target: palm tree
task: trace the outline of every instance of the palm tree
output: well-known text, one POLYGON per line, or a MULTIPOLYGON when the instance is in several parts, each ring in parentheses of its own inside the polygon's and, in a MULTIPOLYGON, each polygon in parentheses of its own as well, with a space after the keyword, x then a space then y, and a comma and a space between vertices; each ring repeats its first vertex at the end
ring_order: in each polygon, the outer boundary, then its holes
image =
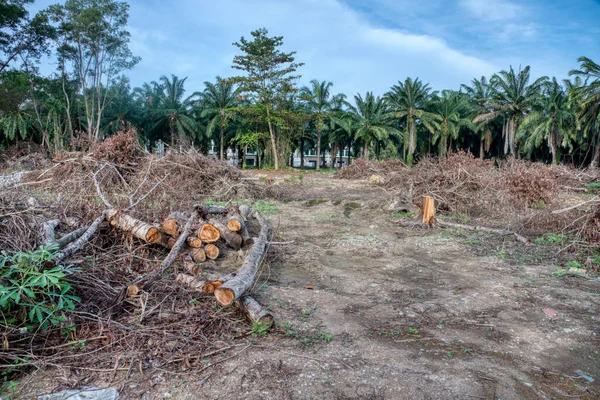
POLYGON ((208 137, 212 136, 218 125, 220 132, 219 136, 220 148, 220 160, 224 160, 224 137, 228 122, 234 114, 236 107, 240 105, 239 94, 239 90, 233 83, 222 80, 218 75, 216 84, 209 82, 204 82, 205 88, 202 94, 201 107, 202 108, 201 115, 202 118, 209 118, 210 122, 208 123, 206 133, 208 137))
POLYGON ((173 74, 170 79, 165 76, 160 77, 161 84, 154 82, 153 83, 160 88, 160 95, 156 111, 157 117, 154 127, 154 130, 168 127, 170 138, 171 146, 175 146, 177 132, 180 141, 187 135, 195 135, 198 131, 198 127, 196 122, 191 115, 192 108, 196 103, 199 93, 195 93, 186 98, 183 97, 185 92, 184 85, 186 78, 180 79, 173 74))
POLYGON ((439 142, 439 157, 445 156, 448 149, 448 138, 457 139, 461 128, 464 127, 474 128, 470 120, 466 115, 469 110, 469 97, 460 92, 449 90, 444 90, 441 97, 435 97, 432 106, 435 117, 431 124, 436 128, 433 135, 433 142, 439 142))
POLYGON ((429 85, 422 82, 417 78, 414 80, 407 78, 404 83, 400 82, 396 85, 392 86, 391 90, 384 96, 391 109, 394 113, 396 118, 405 120, 406 129, 404 139, 404 149, 405 157, 408 163, 412 164, 415 150, 417 146, 416 127, 418 121, 432 133, 434 132, 434 126, 432 123, 435 119, 434 115, 426 110, 432 94, 429 85))
MULTIPOLYGON (((473 79, 470 86, 462 85, 462 88, 469 97, 470 100, 472 113, 471 118, 472 120, 482 115, 487 114, 492 111, 490 106, 491 98, 491 90, 486 78, 482 76, 480 79, 473 79)), ((480 158, 483 159, 486 152, 489 152, 492 140, 492 134, 490 125, 492 121, 484 121, 474 125, 474 131, 480 133, 480 158)))
POLYGON ((348 110, 348 120, 338 122, 341 126, 346 127, 347 131, 353 131, 356 139, 362 140, 364 146, 363 155, 367 160, 369 157, 369 145, 374 140, 387 140, 391 136, 401 136, 401 132, 392 125, 392 119, 386 103, 383 98, 374 96, 371 92, 367 92, 364 98, 359 94, 354 96, 356 106, 349 105, 348 110))
POLYGON ((592 158, 592 167, 597 167, 600 160, 600 65, 586 57, 581 57, 577 60, 580 62, 580 69, 570 71, 568 75, 580 77, 584 79, 584 83, 577 85, 571 89, 569 94, 570 100, 570 104, 576 115, 578 128, 582 131, 585 136, 592 136, 594 144, 594 154, 592 158))
POLYGON ((312 118, 316 125, 317 139, 316 153, 317 157, 316 169, 320 170, 321 138, 322 132, 325 124, 340 101, 340 95, 331 95, 331 89, 333 83, 325 81, 312 80, 309 87, 303 87, 300 91, 300 98, 304 101, 306 109, 312 114, 312 118))
POLYGON ((574 138, 576 130, 576 119, 575 115, 569 107, 567 90, 554 78, 544 84, 543 92, 538 104, 524 119, 518 131, 518 138, 524 139, 525 149, 528 153, 540 146, 543 140, 547 140, 547 144, 551 154, 553 164, 558 164, 558 147, 572 147, 571 142, 574 138))
POLYGON ((504 117, 502 136, 505 140, 504 149, 504 154, 509 154, 509 150, 513 156, 518 156, 516 145, 516 134, 520 123, 532 107, 537 103, 541 90, 542 86, 548 77, 543 77, 539 78, 530 84, 530 66, 527 66, 523 69, 516 72, 511 65, 509 71, 504 70, 493 76, 490 80, 490 85, 492 93, 491 111, 475 118, 474 122, 476 123, 492 121, 500 116, 504 117))

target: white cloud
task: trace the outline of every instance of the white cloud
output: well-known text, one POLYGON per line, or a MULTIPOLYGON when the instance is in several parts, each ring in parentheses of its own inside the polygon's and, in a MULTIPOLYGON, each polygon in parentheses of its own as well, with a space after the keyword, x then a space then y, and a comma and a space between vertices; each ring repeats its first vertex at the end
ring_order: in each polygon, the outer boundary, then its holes
POLYGON ((459 4, 478 18, 489 21, 494 21, 509 20, 518 18, 524 10, 520 5, 504 0, 460 0, 459 4))

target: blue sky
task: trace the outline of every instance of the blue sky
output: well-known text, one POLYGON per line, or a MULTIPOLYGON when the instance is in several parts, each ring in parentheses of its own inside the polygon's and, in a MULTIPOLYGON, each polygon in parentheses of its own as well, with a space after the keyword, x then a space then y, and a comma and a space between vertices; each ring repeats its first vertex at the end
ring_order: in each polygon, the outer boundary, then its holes
MULTIPOLYGON (((304 84, 312 79, 327 80, 334 82, 334 91, 352 95, 369 90, 381 95, 392 85, 408 76, 421 78, 437 90, 449 88, 458 89, 461 83, 468 83, 473 77, 486 76, 510 66, 531 65, 533 75, 566 78, 569 70, 577 66, 576 59, 584 55, 600 61, 600 0, 275 0, 130 0, 131 50, 143 60, 128 74, 133 86, 171 74, 189 78, 185 84, 189 92, 202 89, 204 81, 232 75, 231 61, 237 50, 231 44, 258 27, 267 27, 272 35, 284 35, 284 49, 297 51, 297 60, 306 64, 299 72, 303 75, 299 84, 304 84)), ((35 10, 58 1, 37 0, 35 10)))

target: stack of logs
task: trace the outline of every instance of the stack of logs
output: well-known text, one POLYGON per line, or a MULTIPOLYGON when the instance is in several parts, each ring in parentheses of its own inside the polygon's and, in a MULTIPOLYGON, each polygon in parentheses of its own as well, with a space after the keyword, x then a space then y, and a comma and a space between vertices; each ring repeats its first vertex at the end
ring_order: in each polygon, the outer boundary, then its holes
POLYGON ((150 284, 159 278, 175 259, 181 259, 184 272, 176 274, 176 281, 196 291, 215 295, 216 300, 225 307, 234 304, 242 310, 252 322, 256 322, 268 328, 273 324, 273 316, 261 307, 259 303, 247 294, 254 282, 258 268, 266 250, 268 242, 268 225, 265 218, 245 205, 241 205, 233 207, 197 205, 192 213, 175 212, 170 214, 160 226, 146 223, 115 209, 106 210, 106 217, 111 225, 123 231, 130 232, 133 236, 151 244, 156 244, 170 249, 170 253, 163 263, 160 273, 140 278, 127 287, 127 296, 136 296, 143 289, 149 288, 150 284), (226 257, 229 251, 246 250, 246 256, 239 271, 208 280, 203 279, 202 263, 208 260, 215 260, 226 257), (254 218, 261 225, 258 237, 252 237, 248 230, 247 221, 254 218), (221 221, 213 218, 221 215, 221 221))

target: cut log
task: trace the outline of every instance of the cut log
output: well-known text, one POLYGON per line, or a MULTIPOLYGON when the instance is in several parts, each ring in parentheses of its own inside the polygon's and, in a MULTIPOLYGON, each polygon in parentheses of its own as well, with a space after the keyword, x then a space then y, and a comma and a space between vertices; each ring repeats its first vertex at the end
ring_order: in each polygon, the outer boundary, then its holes
POLYGON ((218 229, 220 237, 226 242, 228 246, 237 251, 242 245, 243 241, 242 236, 237 233, 231 231, 231 230, 221 223, 216 221, 211 221, 211 225, 217 229, 218 229))
POLYGON ((212 244, 208 244, 204 249, 207 258, 214 260, 218 258, 220 253, 219 249, 216 245, 212 244))
POLYGON ((184 270, 188 273, 195 276, 200 275, 202 272, 202 267, 198 264, 196 264, 194 259, 192 255, 190 254, 184 254, 182 258, 183 266, 184 266, 184 270))
POLYGON ((244 204, 242 204, 238 206, 238 210, 241 217, 246 221, 247 221, 251 214, 251 210, 250 207, 244 204))
POLYGON ((190 253, 192 257, 195 262, 204 262, 206 259, 206 253, 204 249, 200 248, 192 248, 190 252, 190 253))
POLYGON ((188 246, 195 248, 200 248, 202 245, 203 244, 201 239, 195 236, 190 236, 189 238, 188 236, 187 242, 188 246))
POLYGON ((203 291, 202 287, 205 283, 204 281, 195 276, 190 275, 181 273, 176 275, 175 280, 176 282, 197 291, 203 291))
POLYGON ((252 245, 253 241, 248 231, 245 221, 242 216, 238 214, 234 214, 229 217, 227 224, 227 226, 231 231, 239 233, 241 236, 243 241, 243 245, 248 246, 252 245))
POLYGON ((59 248, 63 248, 72 242, 80 237, 86 232, 89 227, 85 226, 77 229, 67 234, 66 234, 56 242, 59 246, 59 248))
POLYGON ((230 305, 237 299, 243 295, 248 289, 252 287, 260 263, 264 255, 267 246, 269 229, 267 221, 262 215, 256 213, 255 215, 259 222, 261 227, 259 236, 255 241, 236 276, 215 290, 215 296, 217 300, 221 305, 226 306, 230 305))
POLYGON ((236 305, 241 309, 251 322, 260 324, 268 329, 273 325, 273 318, 272 314, 267 311, 254 299, 247 295, 245 295, 236 301, 236 305))
POLYGON ((57 253, 55 257, 52 262, 56 265, 60 264, 64 259, 72 254, 76 251, 83 247, 84 244, 88 242, 93 235, 98 229, 101 224, 106 218, 106 212, 103 212, 101 216, 97 217, 94 221, 80 237, 72 243, 63 249, 61 252, 57 253))
POLYGON ((131 234, 135 237, 145 241, 148 243, 161 243, 162 235, 158 227, 137 219, 121 212, 115 209, 110 209, 105 212, 108 220, 111 225, 131 234))
POLYGON ((503 235, 514 235, 517 240, 523 243, 527 243, 528 239, 519 234, 515 232, 508 230, 479 226, 467 225, 449 222, 438 220, 438 224, 443 227, 444 226, 471 230, 476 231, 480 231, 498 234, 503 235))
POLYGON ((204 223, 201 227, 198 232, 198 237, 203 241, 207 243, 213 243, 219 240, 221 236, 219 229, 212 224, 208 223, 204 223))
POLYGON ((42 245, 48 245, 56 243, 55 235, 55 231, 56 227, 60 224, 60 220, 56 219, 53 220, 45 221, 42 226, 42 245))
POLYGON ((175 244, 167 256, 161 264, 160 270, 152 275, 140 277, 133 282, 138 288, 150 288, 154 282, 162 278, 165 272, 174 262, 185 244, 188 237, 189 237, 192 226, 198 214, 194 211, 188 219, 185 226, 177 239, 175 244))
POLYGON ((213 294, 215 290, 221 286, 226 282, 232 279, 236 274, 237 273, 234 273, 223 276, 216 280, 211 280, 204 283, 203 290, 204 292, 209 294, 213 294))
POLYGON ((162 225, 163 232, 175 238, 179 235, 180 229, 185 223, 187 217, 186 217, 184 213, 180 212, 173 212, 165 219, 162 225))
POLYGON ((422 224, 432 225, 436 222, 435 211, 435 202, 433 198, 428 196, 423 196, 423 201, 421 211, 421 218, 422 224))

